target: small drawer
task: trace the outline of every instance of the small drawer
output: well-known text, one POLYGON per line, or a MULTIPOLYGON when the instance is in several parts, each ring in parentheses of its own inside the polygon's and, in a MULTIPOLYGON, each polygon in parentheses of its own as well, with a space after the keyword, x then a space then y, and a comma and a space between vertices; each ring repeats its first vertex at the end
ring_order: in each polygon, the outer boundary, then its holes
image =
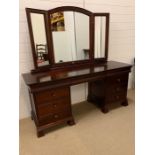
POLYGON ((128 74, 124 74, 122 75, 118 75, 110 77, 107 78, 108 83, 111 84, 116 84, 127 83, 128 81, 128 74))
POLYGON ((42 117, 43 116, 51 113, 57 111, 62 111, 60 110, 66 108, 70 108, 71 104, 70 106, 70 99, 66 97, 62 99, 59 99, 53 100, 43 103, 45 104, 40 104, 37 106, 38 110, 38 115, 42 117))
POLYGON ((115 94, 110 94, 112 95, 109 94, 106 98, 106 102, 115 102, 122 101, 126 99, 126 93, 119 93, 121 94, 117 93, 115 94))
POLYGON ((70 110, 62 109, 62 111, 60 112, 54 112, 45 116, 39 118, 39 124, 41 125, 50 124, 48 123, 53 123, 66 118, 72 116, 71 111, 70 110))
POLYGON ((107 94, 112 94, 121 93, 125 93, 127 90, 127 83, 121 83, 123 84, 118 84, 112 85, 107 88, 107 94))
POLYGON ((51 101, 52 100, 57 99, 61 97, 65 97, 68 96, 68 97, 70 96, 70 92, 68 91, 70 91, 69 87, 65 87, 67 88, 58 88, 45 91, 40 92, 35 94, 35 97, 37 104, 41 104, 45 102, 51 101))

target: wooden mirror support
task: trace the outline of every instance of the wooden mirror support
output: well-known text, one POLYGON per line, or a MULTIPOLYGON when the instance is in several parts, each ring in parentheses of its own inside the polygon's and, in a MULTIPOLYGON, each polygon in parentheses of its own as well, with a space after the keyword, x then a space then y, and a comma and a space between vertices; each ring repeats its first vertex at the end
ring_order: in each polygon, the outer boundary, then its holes
MULTIPOLYGON (((106 62, 108 57, 108 48, 109 28, 109 13, 94 13, 82 8, 71 6, 62 6, 64 7, 59 7, 49 10, 41 10, 29 8, 26 8, 26 10, 28 25, 30 38, 32 51, 33 60, 35 69, 31 70, 32 73, 42 72, 43 71, 71 68, 77 68, 86 66, 90 66, 95 64, 102 63, 106 62), (88 16, 89 18, 89 48, 91 49, 84 49, 85 54, 88 54, 89 51, 89 59, 85 60, 72 61, 68 62, 59 63, 55 63, 54 52, 53 43, 53 39, 51 33, 51 22, 50 15, 53 13, 57 12, 61 12, 64 11, 72 11, 76 12, 81 13, 88 16), (34 39, 32 25, 30 13, 36 13, 41 14, 44 16, 45 26, 45 31, 46 35, 47 45, 48 54, 46 56, 46 60, 47 58, 49 62, 50 63, 44 66, 38 66, 34 39), (106 19, 106 28, 105 33, 106 31, 105 38, 105 57, 101 58, 95 58, 94 55, 94 47, 95 25, 95 17, 97 16, 104 16, 106 19)), ((60 45, 61 47, 61 42, 60 45)))

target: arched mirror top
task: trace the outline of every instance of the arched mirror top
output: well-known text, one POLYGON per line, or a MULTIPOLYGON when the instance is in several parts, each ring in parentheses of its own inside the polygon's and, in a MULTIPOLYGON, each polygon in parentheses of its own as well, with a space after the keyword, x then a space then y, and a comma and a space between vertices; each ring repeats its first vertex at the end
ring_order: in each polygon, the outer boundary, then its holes
POLYGON ((71 6, 61 6, 63 7, 59 7, 52 9, 48 10, 49 15, 50 14, 61 11, 72 11, 82 13, 89 16, 93 15, 93 13, 85 9, 79 7, 71 6))
POLYGON ((79 64, 81 61, 85 63, 89 63, 92 58, 91 56, 92 50, 90 42, 91 42, 92 30, 91 20, 90 18, 92 14, 91 12, 81 8, 69 6, 65 6, 63 7, 59 7, 48 11, 49 23, 50 23, 49 30, 51 45, 53 56, 53 66, 57 66, 73 64, 79 64))

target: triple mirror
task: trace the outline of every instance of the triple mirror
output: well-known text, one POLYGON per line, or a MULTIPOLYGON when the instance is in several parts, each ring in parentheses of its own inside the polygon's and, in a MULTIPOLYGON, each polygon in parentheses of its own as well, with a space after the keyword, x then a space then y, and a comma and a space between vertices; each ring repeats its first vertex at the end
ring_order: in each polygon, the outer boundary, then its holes
POLYGON ((105 60, 107 59, 108 47, 108 43, 109 13, 96 13, 96 14, 84 9, 75 7, 60 7, 48 11, 26 8, 29 29, 31 42, 35 68, 46 67, 59 66, 68 64, 68 65, 72 64, 81 63, 86 63, 90 64, 94 60, 100 59, 105 60))

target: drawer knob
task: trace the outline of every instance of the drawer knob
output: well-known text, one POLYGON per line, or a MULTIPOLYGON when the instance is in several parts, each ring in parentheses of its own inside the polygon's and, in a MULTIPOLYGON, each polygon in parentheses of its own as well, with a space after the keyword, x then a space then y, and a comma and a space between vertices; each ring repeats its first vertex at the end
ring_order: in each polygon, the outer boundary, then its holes
POLYGON ((55 104, 53 104, 53 107, 57 107, 57 105, 55 104))
POLYGON ((51 96, 55 96, 55 92, 54 94, 52 91, 51 96))
POLYGON ((119 99, 119 96, 117 94, 116 99, 119 99))
POLYGON ((60 116, 56 114, 55 113, 54 118, 58 118, 60 116))
POLYGON ((117 86, 116 91, 120 91, 120 88, 118 87, 117 86))
POLYGON ((119 78, 118 77, 117 82, 121 82, 121 79, 119 78))

